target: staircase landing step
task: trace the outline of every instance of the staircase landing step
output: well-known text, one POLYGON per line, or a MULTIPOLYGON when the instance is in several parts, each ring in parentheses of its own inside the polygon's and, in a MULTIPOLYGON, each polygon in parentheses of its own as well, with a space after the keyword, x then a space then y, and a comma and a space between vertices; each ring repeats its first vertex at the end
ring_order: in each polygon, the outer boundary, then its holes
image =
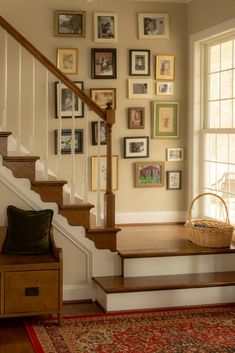
POLYGON ((178 256, 198 255, 219 254, 235 253, 235 244, 232 242, 230 248, 218 248, 202 247, 198 245, 193 243, 189 240, 185 239, 174 239, 176 240, 164 241, 159 241, 158 247, 154 249, 150 249, 138 250, 139 249, 131 250, 119 250, 118 253, 122 259, 135 258, 157 257, 178 256))
POLYGON ((137 277, 128 277, 116 276, 94 277, 93 280, 106 294, 117 293, 136 292, 151 291, 166 290, 179 289, 202 288, 210 287, 227 286, 235 286, 235 271, 227 271, 229 272, 205 273, 194 274, 172 275, 153 276, 137 277))

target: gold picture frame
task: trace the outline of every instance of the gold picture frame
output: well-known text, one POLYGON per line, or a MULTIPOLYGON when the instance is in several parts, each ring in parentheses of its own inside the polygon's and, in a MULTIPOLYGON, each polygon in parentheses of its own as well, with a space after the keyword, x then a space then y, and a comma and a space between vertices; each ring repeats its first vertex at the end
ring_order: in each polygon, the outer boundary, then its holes
POLYGON ((135 187, 163 187, 164 185, 164 162, 161 162, 150 161, 146 162, 137 162, 135 165, 135 187))
POLYGON ((138 25, 139 39, 165 39, 169 38, 169 15, 166 13, 139 13, 138 16, 138 25))
POLYGON ((175 56, 173 55, 157 55, 156 58, 156 80, 174 80, 175 78, 175 56))
POLYGON ((77 74, 78 72, 78 49, 74 48, 57 48, 57 66, 63 73, 68 74, 77 74))

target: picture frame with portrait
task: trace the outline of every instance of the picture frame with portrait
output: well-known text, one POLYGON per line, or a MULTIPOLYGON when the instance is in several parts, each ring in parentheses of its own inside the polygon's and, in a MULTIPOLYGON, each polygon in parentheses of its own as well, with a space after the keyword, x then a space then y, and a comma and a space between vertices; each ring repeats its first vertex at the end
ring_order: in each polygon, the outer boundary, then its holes
POLYGON ((174 80, 175 78, 175 56, 173 55, 157 55, 156 58, 156 80, 174 80))
POLYGON ((169 38, 169 15, 166 13, 138 13, 138 29, 139 39, 164 39, 169 38))
POLYGON ((57 48, 57 66, 63 73, 68 74, 77 74, 78 72, 78 49, 74 48, 57 48))
MULTIPOLYGON (((56 118, 72 118, 74 113, 74 118, 80 118, 84 117, 84 104, 82 100, 74 94, 74 111, 73 108, 73 96, 72 91, 63 84, 56 80, 55 85, 55 112, 56 118)), ((74 81, 74 84, 78 86, 82 91, 83 89, 83 81, 74 81)))
POLYGON ((150 50, 142 50, 130 49, 129 52, 129 75, 132 76, 149 76, 150 74, 150 50))
POLYGON ((82 11, 74 11, 58 10, 54 12, 54 36, 59 37, 85 37, 86 12, 82 11))
POLYGON ((110 49, 104 48, 106 49, 98 48, 91 48, 91 78, 94 79, 115 79, 117 70, 116 65, 116 49, 110 49))
POLYGON ((143 107, 129 107, 128 112, 128 129, 144 129, 145 125, 145 108, 143 107))
POLYGON ((93 121, 91 122, 92 134, 92 145, 97 145, 98 143, 98 126, 100 129, 100 145, 106 145, 107 143, 107 138, 106 125, 104 121, 93 121))
POLYGON ((179 102, 163 102, 153 101, 152 132, 152 138, 179 138, 179 102))
POLYGON ((94 41, 97 42, 107 42, 105 43, 113 42, 117 42, 118 38, 118 18, 116 13, 106 12, 102 13, 100 12, 98 13, 94 13, 93 17, 94 23, 94 41))

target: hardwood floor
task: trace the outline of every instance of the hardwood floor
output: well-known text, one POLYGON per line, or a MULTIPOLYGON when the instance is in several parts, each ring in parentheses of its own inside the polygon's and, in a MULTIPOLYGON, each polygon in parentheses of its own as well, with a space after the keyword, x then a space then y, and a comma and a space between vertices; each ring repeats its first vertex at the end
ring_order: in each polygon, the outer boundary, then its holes
MULTIPOLYGON (((28 338, 28 336, 23 323, 23 319, 19 318, 13 318, 9 319, 5 318, 0 320, 0 353, 33 353, 35 352, 28 338)), ((82 314, 91 314, 102 313, 101 309, 94 303, 90 302, 91 303, 87 303, 64 303, 64 316, 68 316, 82 314)))

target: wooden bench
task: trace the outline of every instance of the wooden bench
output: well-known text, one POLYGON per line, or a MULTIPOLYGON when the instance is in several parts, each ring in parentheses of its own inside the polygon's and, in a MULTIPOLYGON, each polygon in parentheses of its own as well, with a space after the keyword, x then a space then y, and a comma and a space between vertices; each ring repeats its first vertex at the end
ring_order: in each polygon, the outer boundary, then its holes
MULTIPOLYGON (((56 247, 51 229, 51 254, 47 255, 7 255, 0 252, 0 318, 7 317, 49 315, 57 315, 59 324, 62 324, 62 249, 56 247)), ((0 227, 0 250, 2 246, 6 233, 6 227, 0 227)))

